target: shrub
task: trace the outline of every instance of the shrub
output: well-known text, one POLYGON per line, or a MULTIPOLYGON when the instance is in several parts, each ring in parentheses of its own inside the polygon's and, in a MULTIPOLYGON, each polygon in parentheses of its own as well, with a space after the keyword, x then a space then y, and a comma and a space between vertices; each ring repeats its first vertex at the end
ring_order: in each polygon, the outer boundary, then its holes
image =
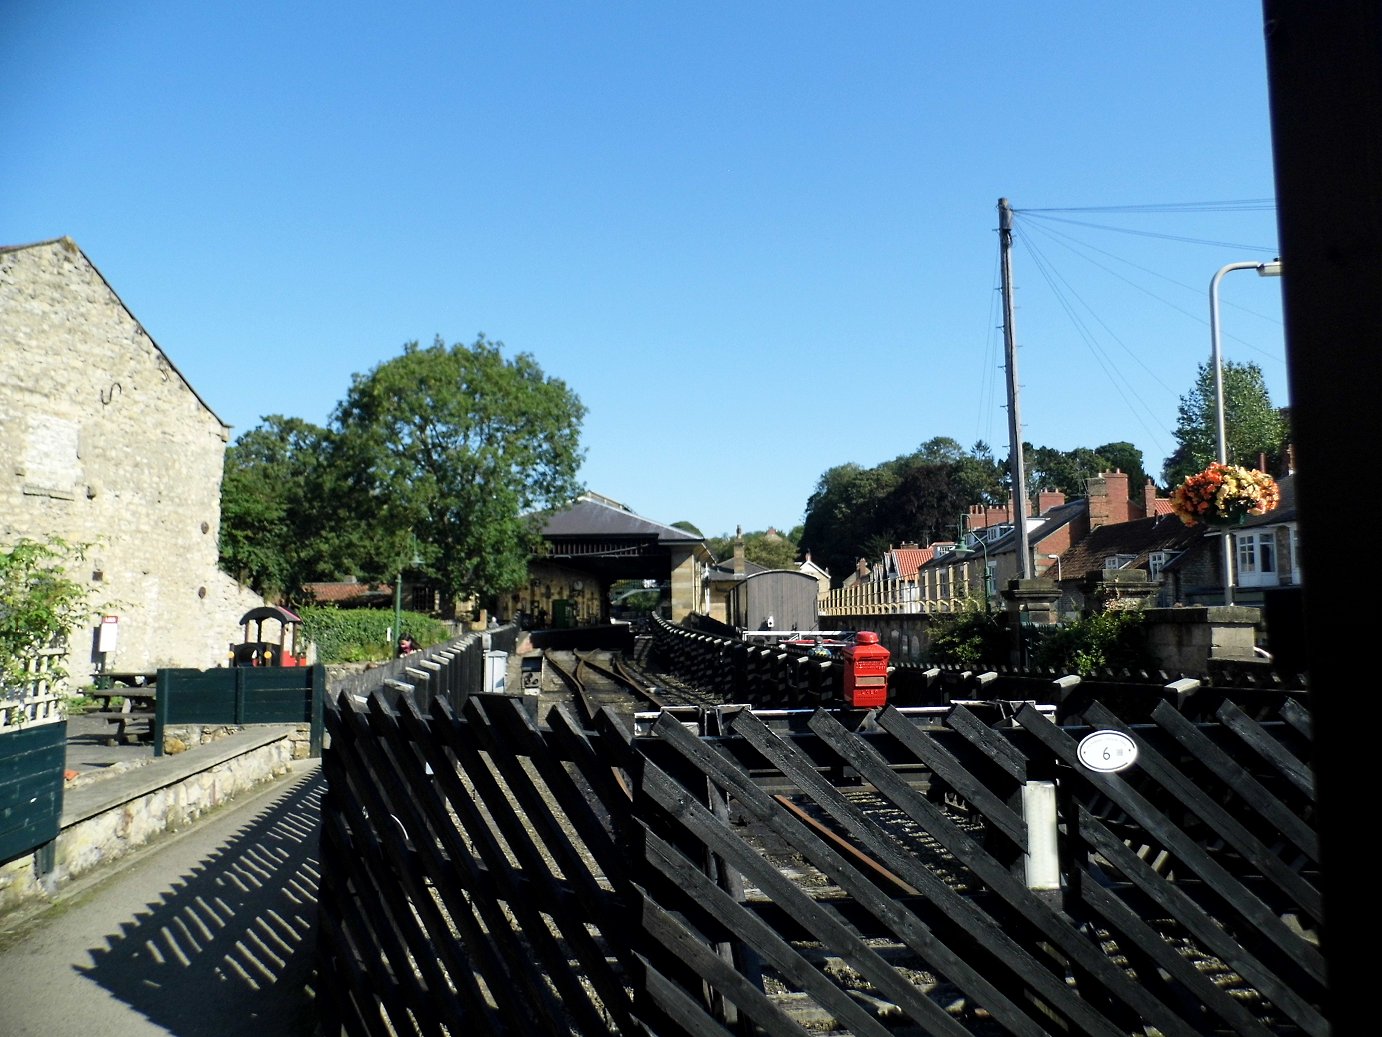
POLYGON ((1063 672, 1087 676, 1104 669, 1154 669, 1156 664, 1146 645, 1145 615, 1141 610, 1123 609, 1102 612, 1045 632, 1035 646, 1034 663, 1063 672))
POLYGON ((968 611, 954 614, 933 617, 930 627, 929 658, 934 663, 973 665, 983 662, 996 663, 1006 662, 1010 652, 1010 637, 1000 614, 983 611, 968 611))
MULTIPOLYGON (((399 631, 390 632, 394 622, 393 610, 359 609, 344 610, 327 606, 308 606, 298 610, 303 622, 303 637, 316 645, 318 660, 323 664, 383 660, 394 657, 399 631)), ((451 634, 446 624, 424 614, 404 611, 401 618, 402 632, 408 633, 419 645, 428 646, 447 640, 451 634)))

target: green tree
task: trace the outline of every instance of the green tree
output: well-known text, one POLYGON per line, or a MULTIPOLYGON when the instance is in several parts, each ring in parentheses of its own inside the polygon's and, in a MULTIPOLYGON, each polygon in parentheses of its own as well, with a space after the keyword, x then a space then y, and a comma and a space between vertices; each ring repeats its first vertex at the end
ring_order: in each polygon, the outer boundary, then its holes
MULTIPOLYGON (((1223 364, 1224 413, 1229 463, 1256 468, 1261 454, 1267 455, 1269 468, 1278 460, 1287 440, 1289 432, 1285 415, 1272 404, 1261 369, 1253 362, 1237 363, 1229 360, 1223 364)), ((1165 463, 1162 479, 1167 486, 1176 487, 1187 476, 1203 469, 1217 457, 1217 429, 1213 370, 1209 362, 1199 365, 1195 382, 1179 403, 1177 424, 1174 434, 1178 446, 1165 463)))
POLYGON ((502 344, 481 337, 471 345, 447 345, 438 337, 430 347, 407 343, 402 354, 353 379, 349 392, 334 414, 333 468, 344 475, 350 498, 368 511, 375 534, 370 563, 379 576, 390 574, 416 551, 423 555, 423 569, 448 597, 487 596, 515 587, 525 579, 527 560, 538 544, 538 512, 567 504, 580 490, 575 476, 582 458, 578 435, 586 409, 563 381, 544 375, 533 356, 523 353, 505 359, 502 344))
POLYGON ((269 598, 293 598, 304 581, 352 576, 367 553, 368 539, 361 517, 347 506, 336 484, 345 481, 333 465, 333 438, 330 431, 296 418, 273 415, 263 418, 260 425, 242 434, 227 450, 222 484, 220 556, 222 569, 269 598))
MULTIPOLYGON (((84 551, 55 537, 44 541, 23 539, 7 550, 0 550, 0 700, 5 698, 4 689, 24 686, 26 667, 41 650, 64 642, 72 629, 89 616, 87 587, 67 576, 64 562, 79 561, 84 551)), ((55 681, 66 675, 59 664, 48 670, 55 681)))

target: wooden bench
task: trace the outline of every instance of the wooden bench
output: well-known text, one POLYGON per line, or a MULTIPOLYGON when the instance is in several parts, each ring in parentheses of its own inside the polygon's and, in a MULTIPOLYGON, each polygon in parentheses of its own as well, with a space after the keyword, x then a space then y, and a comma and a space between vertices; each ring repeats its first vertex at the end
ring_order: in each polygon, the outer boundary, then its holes
POLYGON ((152 739, 152 722, 156 699, 156 689, 152 686, 116 687, 90 692, 88 696, 99 702, 98 711, 113 714, 107 717, 107 723, 117 725, 106 742, 111 745, 125 742, 128 733, 134 733, 144 742, 152 739), (117 698, 124 700, 118 710, 112 707, 112 701, 117 698))

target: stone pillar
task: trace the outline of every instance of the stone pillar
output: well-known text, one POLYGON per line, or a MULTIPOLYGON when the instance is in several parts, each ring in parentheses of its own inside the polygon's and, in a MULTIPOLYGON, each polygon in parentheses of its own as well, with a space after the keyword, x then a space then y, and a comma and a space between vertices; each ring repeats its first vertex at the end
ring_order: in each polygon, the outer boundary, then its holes
POLYGON ((1033 579, 1012 579, 1001 593, 1006 605, 1012 639, 1011 663, 1021 668, 1029 662, 1025 657, 1024 627, 1031 626, 1043 627, 1052 625, 1057 619, 1056 604, 1061 596, 1061 590, 1054 580, 1037 578, 1033 579))
POLYGON ((1146 609, 1145 614, 1148 647, 1157 659, 1160 668, 1170 673, 1205 674, 1210 660, 1250 661, 1255 659, 1256 629, 1261 617, 1260 609, 1241 606, 1196 606, 1190 607, 1146 609))

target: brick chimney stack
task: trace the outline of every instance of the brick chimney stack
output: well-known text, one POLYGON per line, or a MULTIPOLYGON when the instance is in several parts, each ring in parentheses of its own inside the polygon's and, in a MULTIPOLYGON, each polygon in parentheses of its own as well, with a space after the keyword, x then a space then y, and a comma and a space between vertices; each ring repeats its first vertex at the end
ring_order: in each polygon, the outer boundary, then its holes
POLYGON ((1090 529, 1095 529, 1104 525, 1125 522, 1131 520, 1131 509, 1128 494, 1128 476, 1119 469, 1112 472, 1106 472, 1087 480, 1087 492, 1090 529))
POLYGON ((1039 492, 1037 510, 1037 515, 1045 515, 1050 511, 1065 504, 1066 500, 1064 493, 1058 490, 1047 489, 1039 492))
POLYGON ((733 572, 740 577, 746 573, 746 564, 745 547, 741 525, 736 527, 736 535, 733 547, 733 572))

